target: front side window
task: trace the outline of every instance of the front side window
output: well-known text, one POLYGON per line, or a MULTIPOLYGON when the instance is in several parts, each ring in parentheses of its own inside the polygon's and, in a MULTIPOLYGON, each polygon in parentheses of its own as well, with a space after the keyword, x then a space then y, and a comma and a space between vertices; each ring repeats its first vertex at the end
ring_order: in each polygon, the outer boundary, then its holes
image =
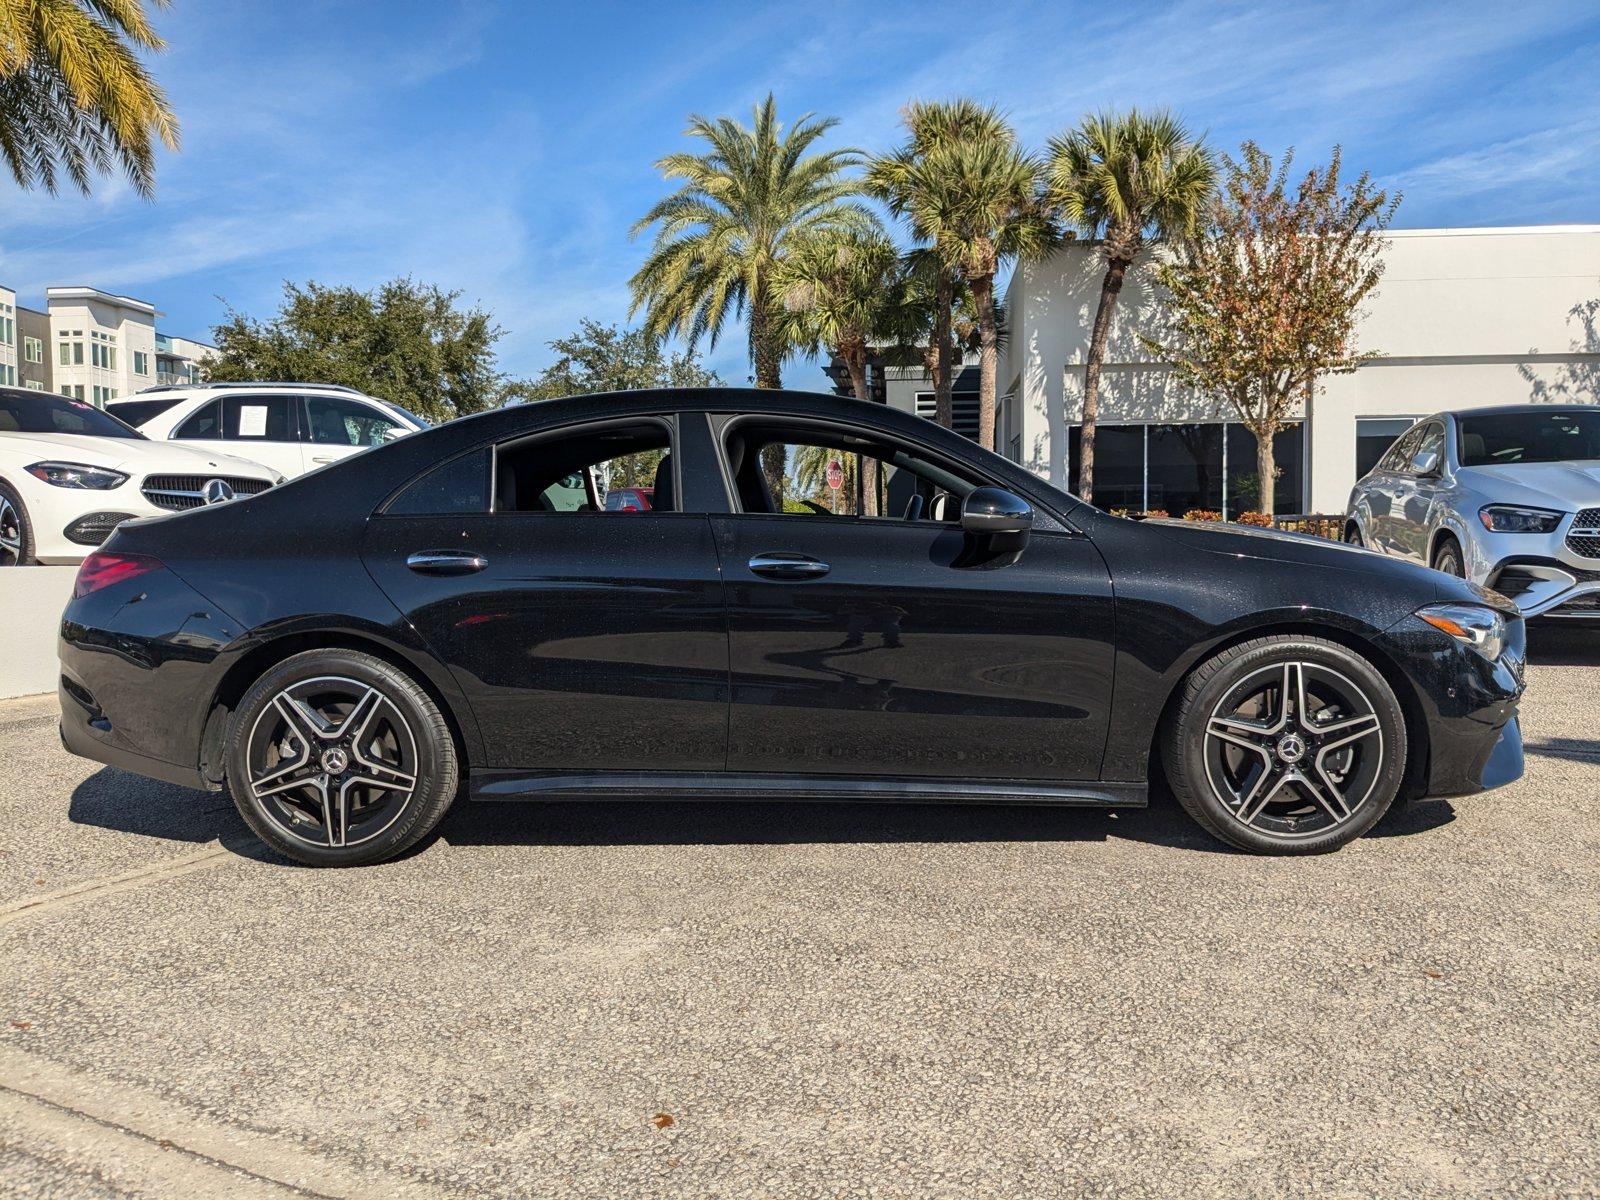
POLYGON ((1559 409, 1548 411, 1471 415, 1458 417, 1461 464, 1466 467, 1515 463, 1543 463, 1600 460, 1600 409, 1559 409))
POLYGON ((337 397, 309 396, 305 398, 309 427, 308 440, 318 444, 369 447, 381 445, 406 431, 403 426, 368 404, 337 397))
POLYGON ((1411 459, 1421 435, 1421 428, 1414 428, 1398 438, 1379 464, 1379 469, 1388 472, 1403 471, 1411 459))
POLYGON ((859 437, 851 433, 831 434, 804 429, 740 425, 730 432, 723 445, 742 512, 807 517, 884 518, 946 523, 958 521, 962 501, 977 485, 906 446, 859 437))
POLYGON ((1408 470, 1414 474, 1420 474, 1427 470, 1436 470, 1443 464, 1445 445, 1445 436, 1442 424, 1434 422, 1424 427, 1408 462, 1408 470))
POLYGON ((642 513, 678 511, 671 450, 671 435, 666 425, 657 421, 641 421, 579 430, 568 433, 525 439, 496 448, 494 511, 501 513, 554 513, 607 512, 620 517, 642 513), (610 493, 651 488, 648 509, 609 506, 610 493))

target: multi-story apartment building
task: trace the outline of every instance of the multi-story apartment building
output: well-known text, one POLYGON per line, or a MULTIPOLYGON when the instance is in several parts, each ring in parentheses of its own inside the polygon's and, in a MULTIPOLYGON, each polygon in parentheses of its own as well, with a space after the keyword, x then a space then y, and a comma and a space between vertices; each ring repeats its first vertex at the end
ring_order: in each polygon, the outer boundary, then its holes
POLYGON ((35 390, 54 391, 49 348, 51 344, 50 321, 47 313, 17 305, 16 310, 18 339, 18 373, 20 385, 35 390))
POLYGON ((18 366, 19 351, 16 312, 16 293, 8 288, 0 287, 0 386, 18 386, 20 377, 18 366))

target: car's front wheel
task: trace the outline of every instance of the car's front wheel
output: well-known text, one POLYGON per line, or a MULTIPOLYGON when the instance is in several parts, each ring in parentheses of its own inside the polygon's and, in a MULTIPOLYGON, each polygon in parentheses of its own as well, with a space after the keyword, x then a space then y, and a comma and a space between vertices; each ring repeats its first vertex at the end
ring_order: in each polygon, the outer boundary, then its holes
POLYGON ((235 803, 254 832, 278 852, 309 865, 346 866, 377 862, 401 853, 434 830, 456 795, 459 768, 454 742, 444 717, 429 695, 404 673, 375 656, 347 650, 319 650, 294 655, 266 672, 243 697, 230 723, 226 771, 235 803))
POLYGON ((1173 719, 1165 730, 1164 759, 1172 789, 1181 805, 1206 831, 1235 846, 1259 853, 1302 854, 1335 850, 1372 827, 1389 807, 1402 785, 1408 750, 1404 715, 1392 688, 1370 662, 1343 645, 1312 637, 1274 635, 1233 646, 1199 666, 1184 682, 1173 719))
POLYGON ((22 500, 9 485, 0 483, 0 567, 30 565, 33 560, 33 545, 32 532, 27 512, 22 500))
POLYGON ((1435 553, 1432 564, 1434 569, 1458 577, 1465 577, 1461 548, 1452 537, 1445 536, 1441 541, 1435 553))
POLYGON ((1359 547, 1365 544, 1358 524, 1352 520, 1346 526, 1343 540, 1348 544, 1359 547))

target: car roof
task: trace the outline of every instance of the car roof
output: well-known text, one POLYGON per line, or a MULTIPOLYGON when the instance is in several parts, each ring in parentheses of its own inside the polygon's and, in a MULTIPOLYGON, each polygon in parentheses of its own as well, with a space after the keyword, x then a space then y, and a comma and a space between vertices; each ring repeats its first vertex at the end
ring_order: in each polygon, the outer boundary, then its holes
POLYGON ((1569 411, 1583 411, 1600 412, 1600 405, 1580 403, 1531 403, 1490 406, 1461 410, 1445 410, 1419 420, 1424 420, 1444 418, 1460 419, 1464 417, 1512 415, 1530 413, 1545 413, 1569 411))
POLYGON ((254 390, 329 391, 372 399, 379 399, 347 385, 313 382, 273 381, 220 381, 194 384, 163 384, 150 386, 117 399, 128 400, 144 396, 154 396, 164 394, 180 394, 184 395, 235 390, 254 390))

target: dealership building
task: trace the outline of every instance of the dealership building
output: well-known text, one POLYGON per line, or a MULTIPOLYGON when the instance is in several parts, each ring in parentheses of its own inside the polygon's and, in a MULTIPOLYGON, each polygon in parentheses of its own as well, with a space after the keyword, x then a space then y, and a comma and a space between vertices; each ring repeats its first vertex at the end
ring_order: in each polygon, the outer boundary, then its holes
MULTIPOLYGON (((1600 402, 1600 225, 1388 231, 1384 236, 1385 272, 1359 326, 1359 348, 1379 355, 1352 373, 1324 378, 1311 402, 1277 438, 1277 512, 1343 512, 1352 484, 1413 419, 1435 411, 1544 400, 1600 402)), ((1095 499, 1100 506, 1166 510, 1176 516, 1194 507, 1236 513, 1256 503, 1256 440, 1224 407, 1177 384, 1169 368, 1145 347, 1138 333, 1152 332, 1161 308, 1147 272, 1134 271, 1124 288, 1107 345, 1096 436, 1095 499)), ((1062 487, 1075 485, 1086 355, 1104 271, 1094 245, 1072 244, 1046 259, 1016 267, 1006 297, 1007 338, 1002 350, 997 445, 1000 451, 1062 487)), ((878 399, 932 417, 932 388, 922 369, 875 366, 871 377, 878 399)), ((970 358, 956 378, 956 428, 975 436, 977 426, 977 369, 970 358)))

